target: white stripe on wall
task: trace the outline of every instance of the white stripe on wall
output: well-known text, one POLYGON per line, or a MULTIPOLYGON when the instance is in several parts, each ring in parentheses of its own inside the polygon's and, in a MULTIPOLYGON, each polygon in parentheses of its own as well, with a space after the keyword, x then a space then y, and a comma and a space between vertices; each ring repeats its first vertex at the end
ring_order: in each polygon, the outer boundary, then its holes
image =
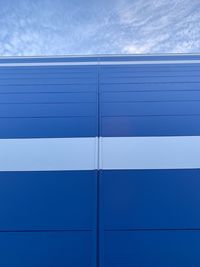
POLYGON ((179 136, 175 137, 103 137, 99 138, 99 146, 100 150, 98 153, 98 138, 58 138, 12 139, 0 139, 0 171, 41 171, 64 170, 88 170, 103 169, 107 170, 116 169, 173 169, 200 168, 200 136, 179 136))
POLYGON ((140 61, 102 61, 98 63, 101 65, 149 65, 170 64, 199 64, 200 62, 200 60, 142 60, 140 61))
POLYGON ((102 65, 150 65, 175 64, 200 64, 200 60, 146 60, 140 61, 93 61, 69 62, 39 62, 15 63, 0 63, 0 67, 29 67, 56 66, 84 66, 97 65, 95 66, 102 65))
POLYGON ((97 168, 96 161, 96 148, 97 138, 58 138, 24 139, 0 139, 0 171, 33 171, 68 170, 92 170, 97 168))
POLYGON ((111 137, 101 138, 101 157, 100 168, 103 169, 173 169, 196 168, 200 168, 200 136, 184 136, 180 137, 175 137, 111 137))

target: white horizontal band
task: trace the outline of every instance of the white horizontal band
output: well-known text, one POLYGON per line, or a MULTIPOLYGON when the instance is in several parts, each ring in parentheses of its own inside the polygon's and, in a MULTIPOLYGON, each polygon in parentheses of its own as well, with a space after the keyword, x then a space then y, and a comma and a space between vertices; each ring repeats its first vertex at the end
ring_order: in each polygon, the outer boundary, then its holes
POLYGON ((184 136, 180 137, 121 137, 101 138, 101 157, 100 168, 103 169, 175 169, 196 168, 200 168, 200 136, 184 136))
POLYGON ((173 169, 200 168, 200 136, 179 136, 175 137, 122 137, 78 138, 58 138, 12 139, 0 139, 0 171, 41 171, 64 170, 89 170, 102 169, 109 170, 132 169, 173 169), (100 149, 98 152, 98 146, 100 149))
POLYGON ((104 65, 149 65, 171 64, 200 64, 200 60, 146 60, 144 61, 99 61, 88 62, 90 61, 72 62, 33 62, 21 63, 23 62, 15 63, 0 63, 0 67, 26 67, 45 66, 77 66, 104 65))
POLYGON ((164 64, 199 64, 200 62, 200 60, 155 60, 150 60, 146 61, 109 61, 99 62, 100 65, 143 65, 150 64, 148 65, 157 64, 155 65, 164 64))
POLYGON ((141 53, 143 54, 138 53, 136 54, 88 54, 82 55, 84 54, 76 55, 53 55, 52 57, 52 55, 26 56, 0 56, 0 59, 42 59, 46 59, 52 58, 59 59, 68 58, 66 59, 73 58, 97 58, 99 59, 103 57, 103 58, 118 57, 124 57, 122 58, 129 57, 152 57, 159 56, 164 57, 168 56, 172 57, 174 56, 178 57, 187 56, 200 56, 200 53, 141 53))
POLYGON ((60 170, 92 170, 97 168, 96 161, 96 148, 97 138, 58 138, 24 139, 0 139, 0 171, 37 171, 60 170))

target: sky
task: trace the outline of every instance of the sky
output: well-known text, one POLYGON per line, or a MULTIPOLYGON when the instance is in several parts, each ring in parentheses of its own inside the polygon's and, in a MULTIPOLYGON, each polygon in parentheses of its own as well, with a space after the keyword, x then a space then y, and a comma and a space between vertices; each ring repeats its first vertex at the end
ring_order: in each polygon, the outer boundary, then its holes
POLYGON ((0 0, 0 56, 25 56, 48 55, 76 55, 99 54, 127 54, 150 53, 200 53, 200 0, 89 0, 0 0))

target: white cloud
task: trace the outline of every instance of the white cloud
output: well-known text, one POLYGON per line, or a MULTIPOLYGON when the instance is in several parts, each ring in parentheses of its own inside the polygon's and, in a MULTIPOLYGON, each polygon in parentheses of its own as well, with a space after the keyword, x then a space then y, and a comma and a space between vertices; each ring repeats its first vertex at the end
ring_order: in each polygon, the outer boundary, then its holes
POLYGON ((123 48, 122 52, 128 54, 146 53, 147 52, 150 50, 151 46, 150 44, 146 44, 142 45, 133 44, 131 45, 127 45, 123 48))

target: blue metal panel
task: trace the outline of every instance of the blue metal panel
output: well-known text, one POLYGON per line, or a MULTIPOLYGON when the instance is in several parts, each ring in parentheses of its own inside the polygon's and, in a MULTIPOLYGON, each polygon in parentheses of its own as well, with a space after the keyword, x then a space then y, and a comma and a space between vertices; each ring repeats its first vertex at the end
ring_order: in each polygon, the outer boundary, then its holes
MULTIPOLYGON (((200 246, 198 206, 200 200, 196 189, 199 185, 199 170, 164 170, 118 171, 98 171, 23 172, 0 172, 0 211, 2 215, 0 222, 0 263, 1 267, 22 266, 94 266, 98 264, 102 266, 142 265, 147 266, 200 266, 199 252, 200 246), (100 191, 97 195, 97 182, 100 182, 100 191), (99 181, 97 175, 101 175, 99 181)), ((171 136, 200 135, 200 111, 199 107, 200 95, 200 63, 192 64, 189 60, 200 60, 200 55, 159 55, 157 56, 114 56, 35 58, 1 58, 0 63, 58 63, 58 66, 16 66, 0 65, 0 138, 35 138, 115 136, 171 136), (103 61, 107 61, 109 65, 98 64, 103 61), (171 64, 175 60, 179 60, 179 64, 171 64), (130 61, 128 65, 119 62, 130 61), (135 60, 138 64, 132 64, 135 60)))
MULTIPOLYGON (((82 267, 96 266, 96 228, 97 171, 93 170, 85 171, 17 171, 0 172, 0 266, 4 267, 19 266, 26 267, 61 266, 82 267)), ((97 104, 98 73, 96 66, 43 66, 5 67, 0 66, 0 138, 42 138, 75 137, 94 137, 98 135, 97 128, 98 123, 97 104)), ((46 62, 64 62, 69 60, 62 59, 11 58, 9 59, 0 59, 0 63, 46 62)), ((74 58, 70 61, 80 61, 74 58)))
POLYGON ((43 70, 33 70, 28 72, 28 70, 19 72, 20 71, 12 72, 3 72, 0 67, 0 80, 10 79, 10 78, 15 80, 30 79, 30 80, 37 79, 35 80, 41 79, 41 77, 44 79, 54 79, 65 79, 71 81, 75 80, 76 78, 78 82, 81 79, 85 80, 89 83, 94 80, 97 76, 97 72, 94 68, 93 72, 91 71, 83 71, 79 70, 78 72, 74 70, 69 69, 71 70, 66 69, 65 71, 63 70, 59 70, 50 71, 46 72, 43 70))
POLYGON ((0 232, 0 266, 5 267, 11 267, 16 266, 25 267, 29 266, 30 267, 48 267, 52 266, 61 267, 65 266, 82 267, 89 267, 94 266, 94 260, 92 255, 91 250, 94 245, 94 237, 91 232, 85 231, 73 232, 75 231, 60 231, 50 232, 0 232))
POLYGON ((6 118, 6 117, 10 118, 25 117, 25 118, 30 117, 39 117, 37 118, 50 117, 90 117, 95 115, 96 105, 96 103, 43 103, 39 104, 31 103, 25 104, 27 103, 19 104, 14 103, 10 104, 3 104, 3 102, 0 106, 0 118, 6 118))
POLYGON ((189 116, 153 116, 123 117, 110 117, 102 118, 101 126, 102 124, 101 132, 102 136, 179 136, 200 135, 200 127, 199 129, 200 121, 200 116, 198 115, 193 116, 187 115, 189 116))
POLYGON ((25 230, 95 230, 94 219, 96 212, 96 189, 96 171, 45 171, 39 172, 35 171, 33 172, 0 172, 0 212, 1 216, 0 225, 0 231, 6 231, 10 230, 14 231, 25 230))
POLYGON ((106 79, 111 78, 124 77, 122 78, 128 77, 126 78, 141 77, 170 77, 174 77, 191 76, 191 77, 199 75, 200 69, 199 65, 194 66, 182 65, 181 66, 177 65, 172 65, 144 66, 146 65, 139 66, 135 66, 131 65, 133 66, 123 66, 123 68, 118 66, 104 66, 100 68, 100 77, 106 79))
POLYGON ((95 116, 93 117, 71 117, 49 118, 0 118, 0 138, 26 138, 59 137, 93 137, 97 135, 97 127, 96 122, 97 120, 95 116))
POLYGON ((31 80, 36 80, 41 79, 41 76, 44 79, 50 79, 50 81, 53 79, 57 80, 58 79, 65 79, 71 81, 72 81, 77 78, 77 82, 81 79, 85 80, 89 83, 94 80, 97 76, 97 71, 93 72, 83 72, 79 71, 79 72, 65 70, 67 71, 62 71, 57 72, 55 69, 55 71, 43 72, 45 71, 39 72, 39 70, 33 72, 29 71, 25 71, 9 73, 7 72, 5 73, 0 70, 0 81, 3 80, 3 81, 7 79, 22 80, 22 79, 31 80))
POLYGON ((163 102, 158 101, 156 102, 142 102, 126 103, 128 102, 122 103, 124 102, 118 103, 102 103, 102 115, 103 117, 107 117, 116 116, 116 117, 123 116, 166 116, 193 115, 200 115, 200 101, 183 101, 181 102, 177 101, 173 101, 163 102))
POLYGON ((145 136, 180 135, 199 135, 200 131, 199 125, 199 99, 200 85, 198 75, 200 68, 198 64, 192 66, 187 64, 182 65, 159 65, 135 65, 101 66, 100 76, 101 108, 101 134, 104 136, 145 136))
MULTIPOLYGON (((41 65, 36 66, 9 66, 9 68, 4 66, 0 66, 0 73, 1 77, 4 77, 4 73, 7 76, 14 78, 21 77, 16 75, 18 74, 31 75, 36 76, 40 75, 39 78, 42 74, 43 78, 46 75, 50 75, 50 74, 54 76, 62 74, 66 75, 66 77, 77 77, 85 77, 94 75, 97 76, 97 67, 88 65, 82 66, 78 65, 74 66, 64 66, 66 65, 61 66, 57 65, 53 66, 39 66, 41 65)), ((6 63, 8 63, 7 60, 6 63)))
POLYGON ((11 94, 12 93, 79 93, 92 92, 96 92, 95 86, 92 84, 74 84, 60 85, 62 84, 56 85, 58 84, 52 85, 46 85, 48 84, 42 85, 38 85, 40 84, 34 85, 29 84, 27 85, 15 85, 13 84, 12 86, 6 85, 0 86, 0 94, 5 93, 11 94))
POLYGON ((0 79, 0 86, 7 85, 22 85, 20 86, 29 85, 43 85, 48 84, 53 85, 64 84, 62 85, 73 84, 94 84, 95 86, 96 81, 96 77, 86 80, 82 78, 70 78, 66 79, 56 78, 47 78, 41 79, 43 78, 33 79, 25 79, 27 78, 21 79, 0 79))
POLYGON ((164 90, 166 91, 137 91, 133 92, 129 91, 121 92, 105 92, 101 93, 101 99, 102 103, 133 103, 133 104, 137 102, 161 102, 159 103, 165 102, 169 102, 188 101, 186 102, 193 101, 200 101, 200 91, 195 90, 179 91, 170 91, 164 90))
POLYGON ((35 104, 43 103, 45 104, 74 103, 76 104, 81 103, 96 103, 96 93, 94 92, 59 92, 61 93, 53 92, 41 92, 36 93, 32 92, 28 93, 21 93, 17 92, 19 93, 11 93, 13 94, 6 93, 2 93, 0 99, 0 103, 5 104, 35 104))
POLYGON ((109 231, 105 233, 105 262, 104 266, 107 267, 136 266, 169 267, 187 267, 189 266, 196 267, 200 266, 200 230, 192 231, 183 231, 179 230, 175 231, 171 230, 167 231, 109 231))
POLYGON ((101 92, 105 91, 107 92, 120 91, 124 92, 129 91, 136 91, 140 92, 145 91, 160 91, 162 92, 166 90, 167 91, 172 91, 179 90, 183 91, 188 90, 195 90, 199 91, 200 89, 200 83, 196 83, 192 82, 188 83, 183 83, 179 82, 181 83, 148 83, 128 84, 116 84, 118 83, 112 84, 101 84, 100 86, 101 92))
POLYGON ((117 73, 121 77, 122 75, 126 77, 131 75, 131 77, 143 76, 163 76, 161 75, 167 76, 170 74, 173 76, 186 74, 191 74, 195 72, 200 71, 200 67, 199 64, 187 64, 189 63, 175 64, 171 63, 171 64, 139 64, 120 65, 122 64, 116 65, 104 65, 99 67, 101 77, 117 77, 117 73))
MULTIPOLYGON (((89 137, 97 135, 97 66, 82 66, 32 67, 0 67, 0 138, 12 138, 65 137, 89 137)), ((12 59, 17 62, 32 61, 25 58, 20 61, 17 59, 12 59)), ((40 59, 33 58, 33 62, 40 62, 40 59)), ((9 59, 4 62, 9 62, 9 59)))
POLYGON ((200 228, 200 216, 199 209, 200 197, 198 188, 200 187, 200 169, 185 169, 183 170, 121 170, 102 171, 101 177, 102 195, 104 205, 103 210, 104 226, 106 230, 155 229, 196 229, 200 228))
MULTIPOLYGON (((175 83, 183 83, 200 82, 200 76, 196 75, 197 76, 186 76, 188 75, 182 76, 175 76, 152 76, 154 75, 148 77, 142 76, 144 77, 107 77, 101 79, 101 82, 104 84, 116 84, 114 83, 121 84, 139 84, 144 83, 151 84, 168 83, 166 84, 175 83)), ((3 83, 3 80, 0 80, 0 84, 3 83)))
MULTIPOLYGON (((45 63, 52 62, 56 63, 57 62, 79 62, 77 63, 84 62, 95 62, 97 61, 99 57, 91 56, 93 57, 87 56, 88 57, 78 56, 61 56, 51 57, 45 56, 43 57, 1 57, 0 59, 0 63, 40 63, 44 62, 45 63)), ((198 59, 198 57, 194 58, 197 59, 198 59)))
MULTIPOLYGON (((99 205, 100 211, 100 227, 99 231, 100 265, 105 267, 128 266, 154 266, 158 267, 165 266, 200 266, 199 252, 200 248, 200 237, 199 233, 200 225, 199 206, 200 200, 198 190, 200 183, 200 169, 154 170, 144 170, 100 170, 100 201, 99 205)), ((200 64, 173 64, 147 64, 100 66, 99 75, 100 103, 100 135, 104 137, 151 136, 187 136, 200 135, 200 110, 199 106, 200 94, 200 64)), ((147 61, 198 59, 200 56, 140 56, 129 57, 101 58, 101 60, 120 61, 120 60, 147 61)), ((102 158, 104 165, 106 159, 102 158)))

